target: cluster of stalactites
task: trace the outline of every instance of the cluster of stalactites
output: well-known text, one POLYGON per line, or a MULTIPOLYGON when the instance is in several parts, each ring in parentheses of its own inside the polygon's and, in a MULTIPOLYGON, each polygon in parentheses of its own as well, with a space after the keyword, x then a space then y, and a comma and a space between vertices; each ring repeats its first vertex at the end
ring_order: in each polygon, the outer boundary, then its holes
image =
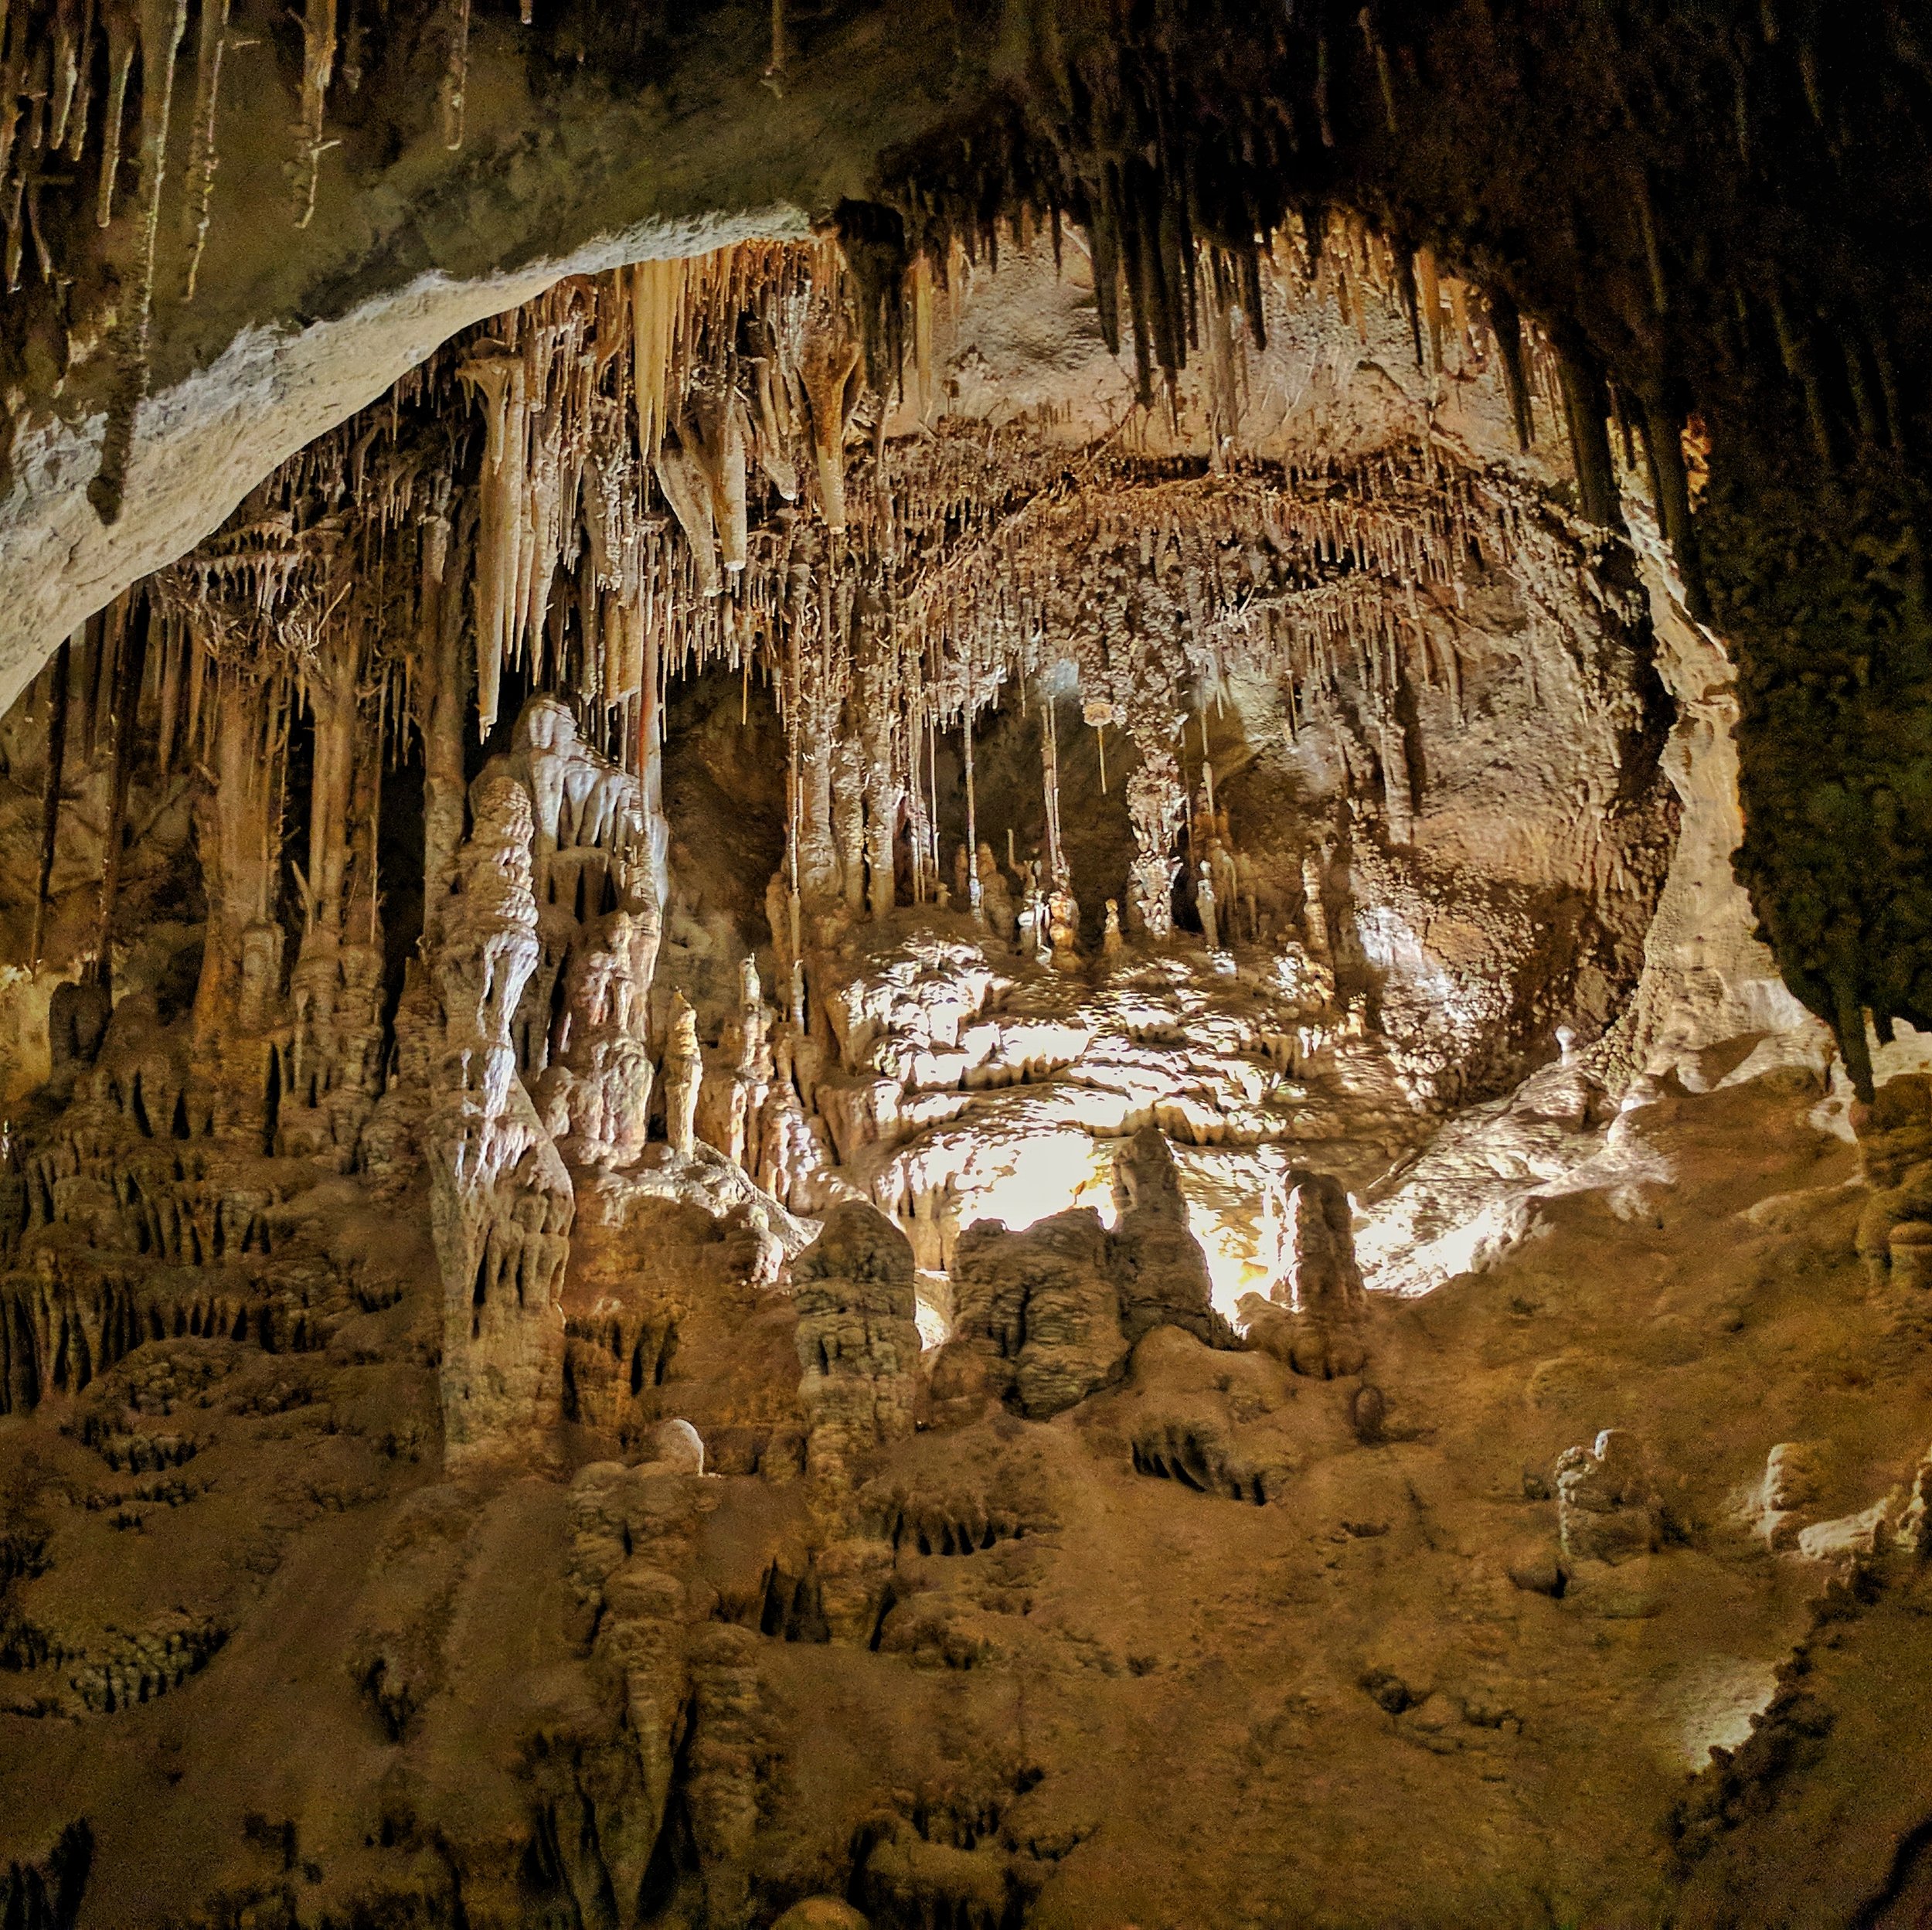
MULTIPOLYGON (((790 741, 790 890, 883 907, 901 816, 912 824, 916 898, 938 893, 937 737, 1062 662, 1077 665, 1089 723, 1123 727, 1145 760, 1175 739, 1186 684, 1225 693, 1232 662, 1280 678, 1294 718, 1350 679, 1379 703, 1399 686, 1406 650, 1460 702, 1461 666, 1427 616, 1460 607, 1471 569, 1512 563, 1525 518, 1507 484, 1420 452, 1344 474, 1263 469, 1151 481, 1127 458, 1054 449, 1022 422, 993 431, 945 425, 889 442, 879 432, 891 399, 865 386, 851 274, 836 244, 748 244, 566 283, 440 352, 380 403, 284 464, 220 533, 148 585, 146 669, 157 705, 161 768, 209 761, 228 706, 256 713, 271 788, 295 711, 324 706, 393 746, 462 697, 451 644, 468 629, 477 730, 489 734, 511 670, 528 689, 568 690, 596 747, 633 773, 651 768, 668 679, 720 662, 767 683, 790 741)), ((1361 224, 1334 221, 1324 247, 1274 250, 1264 271, 1356 315, 1399 284, 1392 251, 1361 224)), ((1423 274, 1431 355, 1488 349, 1465 288, 1423 274)), ((931 392, 934 282, 913 273, 910 399, 931 392)), ((309 924, 341 922, 334 875, 297 880, 309 924)), ((1171 785, 1139 801, 1151 831, 1172 817, 1171 785)), ((324 829, 345 815, 343 771, 331 771, 324 829)))
MULTIPOLYGON (((1086 37, 1084 56, 1056 31, 1033 46, 1032 106, 1023 90, 992 111, 990 125, 955 128, 920 151, 889 158, 902 281, 911 289, 910 260, 941 274, 961 254, 997 259, 1003 230, 1028 246, 1037 226, 1050 226, 1057 260, 1065 217, 1084 230, 1101 332, 1117 354, 1128 313, 1141 403, 1152 405, 1158 369, 1170 410, 1190 354, 1205 360, 1217 442, 1235 434, 1242 401, 1235 334, 1265 347, 1268 288, 1332 302, 1366 342, 1372 305, 1395 308, 1408 322, 1417 368, 1440 375, 1475 348, 1499 366, 1520 451, 1536 441, 1538 400, 1567 445, 1582 519, 1615 532, 1624 528, 1611 428, 1631 461, 1641 434, 1647 481, 1691 616, 1708 621, 1708 598, 1692 510, 1682 418, 1649 371, 1630 390, 1611 380, 1573 321, 1541 328, 1500 288, 1482 293, 1437 256, 1318 197, 1291 207, 1287 184, 1300 174, 1295 108, 1243 87, 1227 104, 1246 124, 1240 141, 1221 151, 1196 135, 1200 110, 1158 29, 1150 43, 1112 16, 1086 37), (1145 124, 1130 136, 1116 117, 1138 115, 1145 124)), ((1632 199, 1660 315, 1667 306, 1647 188, 1632 199)), ((1325 48, 1291 66, 1318 75, 1310 107, 1324 148, 1331 145, 1325 48)), ((1386 53, 1377 53, 1385 106, 1394 125, 1386 53)), ((1360 24, 1370 46, 1380 46, 1366 13, 1360 24)), ((1297 32, 1290 9, 1274 35, 1297 32)), ((1246 21, 1226 43, 1244 44, 1246 21)))
MULTIPOLYGON (((447 614, 435 594, 451 546, 452 478, 398 442, 387 408, 350 424, 306 448, 254 492, 220 533, 106 608, 62 648, 41 683, 48 740, 33 958, 39 959, 66 786, 76 761, 92 761, 100 737, 110 747, 110 812, 91 970, 104 969, 128 829, 129 792, 138 764, 165 798, 199 776, 196 821, 217 941, 212 947, 202 1007, 222 1009, 222 977, 289 907, 305 934, 321 934, 333 951, 379 945, 374 819, 386 763, 401 754, 417 729, 434 677, 421 633, 447 614), (286 865, 291 738, 305 720, 314 744, 309 794, 307 866, 286 865)), ((418 398, 430 377, 420 373, 398 386, 393 410, 418 398)))
MULTIPOLYGON (((108 227, 119 210, 120 172, 126 156, 130 102, 135 105, 143 216, 160 182, 146 179, 154 143, 166 145, 183 49, 192 50, 194 88, 182 206, 182 230, 191 248, 183 294, 191 298, 219 159, 217 135, 222 70, 230 51, 254 43, 235 31, 230 0, 195 0, 191 29, 189 0, 12 0, 0 19, 0 179, 5 179, 9 287, 18 288, 29 241, 38 274, 49 281, 61 271, 52 211, 42 205, 47 187, 75 186, 70 168, 92 175, 87 208, 98 226, 108 227)), ((328 146, 324 122, 340 49, 338 0, 304 0, 298 15, 303 43, 302 72, 292 126, 294 215, 299 226, 313 216, 319 159, 328 146)), ((469 9, 463 0, 452 0, 444 126, 453 147, 460 142, 469 9)))
POLYGON ((830 245, 740 244, 690 260, 651 260, 602 278, 569 281, 474 337, 455 365, 487 428, 481 477, 475 652, 479 729, 488 734, 505 669, 521 665, 539 687, 558 681, 559 655, 574 636, 583 689, 609 706, 627 704, 675 673, 720 659, 747 672, 762 647, 769 671, 782 655, 774 641, 794 596, 791 530, 807 508, 835 536, 848 529, 844 447, 858 398, 855 346, 838 250, 830 245))
MULTIPOLYGON (((232 0, 8 0, 0 9, 0 223, 6 291, 18 293, 30 275, 52 290, 97 280, 82 261, 84 232, 132 222, 132 275, 100 283, 98 313, 113 315, 111 340, 104 345, 85 303, 69 316, 67 352, 70 366, 108 345, 114 355, 107 430, 92 499, 105 521, 119 516, 137 410, 147 390, 152 307, 163 294, 193 300, 208 233, 220 151, 219 134, 223 69, 232 52, 257 43, 231 20, 232 0), (182 113, 189 123, 177 202, 182 253, 178 287, 157 288, 158 247, 171 152, 180 152, 182 113), (131 158, 139 169, 131 198, 122 176, 131 158)), ((302 66, 291 125, 293 223, 305 228, 315 213, 322 157, 335 143, 326 131, 327 104, 338 70, 342 36, 338 0, 301 0, 302 66)), ((447 146, 462 143, 471 0, 447 0, 440 119, 447 146)))
POLYGON ((1413 647, 1430 677, 1460 691, 1460 666, 1427 619, 1460 614, 1471 577, 1493 569, 1515 572, 1528 550, 1543 556, 1528 502, 1502 478, 1451 465, 1423 449, 1407 458, 1383 455, 1349 472, 1277 471, 1145 484, 1096 467, 1083 485, 1046 492, 923 577, 902 601, 899 620, 919 662, 933 665, 932 702, 945 722, 984 707, 1008 681, 1065 661, 1076 665, 1089 723, 1123 724, 1136 739, 1170 737, 1178 724, 1167 693, 1191 682, 1224 694, 1235 668, 1277 679, 1287 687, 1292 714, 1348 677, 1376 699, 1388 696, 1400 681, 1398 659, 1413 647))

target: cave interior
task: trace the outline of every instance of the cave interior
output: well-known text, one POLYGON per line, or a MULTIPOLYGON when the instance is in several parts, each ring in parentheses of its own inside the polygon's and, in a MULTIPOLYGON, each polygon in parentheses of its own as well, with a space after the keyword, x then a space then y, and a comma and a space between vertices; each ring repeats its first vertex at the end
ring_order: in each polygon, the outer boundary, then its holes
POLYGON ((6 1930, 1049 1930, 1053 1928, 1932 1925, 1932 29, 1903 0, 920 0, 592 6, 580 0, 0 0, 0 1892, 6 1930))

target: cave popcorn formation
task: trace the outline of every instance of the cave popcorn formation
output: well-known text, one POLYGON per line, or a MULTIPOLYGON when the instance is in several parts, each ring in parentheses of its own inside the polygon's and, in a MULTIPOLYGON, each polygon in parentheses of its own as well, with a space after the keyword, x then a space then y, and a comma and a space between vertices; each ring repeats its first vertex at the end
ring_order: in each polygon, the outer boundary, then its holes
MULTIPOLYGON (((1727 794, 1694 731, 1672 734, 1659 665, 1702 702, 1723 686, 1705 614, 1676 411, 1644 397, 1620 450, 1588 345, 1453 273, 1427 247, 1321 203, 1178 238, 1134 167, 1077 209, 1086 260, 1063 260, 1053 181, 1005 185, 1042 216, 1004 230, 922 186, 906 213, 852 203, 810 240, 747 243, 572 277, 434 353, 260 482, 220 529, 113 600, 62 648, 5 723, 10 1023, 39 1061, 11 1071, 0 1140, 0 1723, 49 1738, 60 1778, 0 1766, 32 1837, 10 1865, 24 1921, 694 1923, 1617 1920, 1732 1921, 1726 1879, 1781 1830, 1791 1762, 1866 1717, 1855 1666, 1885 1656, 1917 1681, 1927 1389, 1915 1345, 1932 1198, 1924 1082, 1853 1067, 1861 1192, 1849 1154, 1799 1125, 1829 1054, 1747 935, 1713 939, 1681 901, 1709 882, 1687 820, 1727 794), (1063 274, 1093 309, 1087 363, 1022 407, 988 373, 1005 290, 1043 305, 1063 274), (1204 1752, 1235 1842, 1148 1843, 1174 1751, 1204 1752), (1338 1879, 1324 1833, 1371 1826, 1371 1783, 1419 1846, 1406 1867, 1352 1856, 1338 1879), (154 1850, 141 1809, 180 1783, 226 1834, 154 1850), (1714 1452, 1702 1438, 1739 1373, 1777 1384, 1714 1452), (1131 435, 1080 397, 1097 372, 1138 396, 1131 435), (1680 1199, 1751 1247, 1711 1263, 1680 1199), (1474 1821, 1497 1840, 1472 1878, 1453 1875, 1474 1821), (1824 1281, 1815 1308, 1778 1298, 1787 1275, 1824 1281), (318 1728, 313 1765, 286 1760, 286 1732, 318 1728)), ((32 105, 1 151, 76 157, 103 114, 97 220, 113 220, 131 72, 140 73, 138 227, 94 502, 120 514, 155 298, 173 70, 193 60, 189 287, 209 226, 226 5, 138 16, 14 0, 6 99, 32 105)), ((360 58, 332 0, 304 8, 291 220, 316 219, 338 72, 360 58)), ((464 138, 470 20, 438 15, 441 138, 464 138)), ((1843 1920, 1892 1921, 1910 1863, 1865 1884, 1843 1920)), ((1860 1786, 1895 1839, 1922 1826, 1906 1792, 1860 1786)), ((32 235, 41 160, 19 162, 9 235, 32 235)), ((1396 70, 1361 20, 1393 124, 1396 70)))

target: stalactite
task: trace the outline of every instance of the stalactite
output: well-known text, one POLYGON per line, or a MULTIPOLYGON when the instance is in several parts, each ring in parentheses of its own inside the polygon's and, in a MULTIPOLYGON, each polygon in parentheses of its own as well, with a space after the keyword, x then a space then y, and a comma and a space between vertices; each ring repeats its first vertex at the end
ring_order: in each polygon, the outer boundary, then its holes
POLYGON ((1585 521, 1620 532, 1624 526, 1607 431, 1608 401, 1600 369, 1580 343, 1566 339, 1557 345, 1556 363, 1577 482, 1579 509, 1585 521))
POLYGON ((658 448, 655 475, 684 533, 696 574, 697 594, 702 598, 719 597, 725 587, 720 569, 716 518, 717 498, 695 431, 689 444, 675 431, 658 448))
POLYGON ((1527 454, 1534 441, 1534 431, 1528 382, 1524 362, 1521 320, 1514 302, 1506 295, 1495 292, 1489 298, 1489 320, 1498 352, 1519 451, 1527 454))
POLYGON ((62 785, 64 775, 71 676, 71 642, 64 638, 57 648, 50 672, 51 685, 46 739, 46 765, 43 780, 38 876, 29 955, 29 971, 37 973, 41 962, 53 872, 57 850, 62 785))
POLYGON ((638 420, 638 438, 645 462, 654 465, 668 424, 668 396, 688 281, 689 264, 682 260, 654 260, 640 263, 631 271, 631 332, 634 367, 634 391, 638 420))
POLYGON ((845 427, 856 400, 860 351, 858 342, 841 330, 821 324, 808 335, 801 366, 801 377, 809 410, 812 444, 819 483, 821 509, 828 527, 837 534, 847 527, 844 446, 845 427))
POLYGON ((479 737, 486 737, 496 722, 502 665, 509 659, 517 633, 515 603, 525 488, 526 445, 523 400, 524 366, 521 358, 502 352, 464 362, 457 370, 463 381, 481 393, 485 409, 486 440, 480 502, 475 641, 479 737))
POLYGON ((107 815, 95 941, 89 972, 94 982, 106 984, 111 981, 112 928, 124 859, 130 790, 140 734, 138 713, 152 614, 152 603, 145 597, 130 610, 117 665, 113 702, 113 730, 107 815))
POLYGON ((723 569, 729 576, 740 574, 746 566, 748 538, 747 458, 752 434, 743 401, 735 386, 713 384, 699 390, 691 414, 689 444, 707 485, 723 569))
POLYGON ((301 20, 304 51, 295 179, 296 226, 306 229, 314 215, 321 156, 331 144, 324 137, 324 114, 338 49, 337 0, 304 0, 301 20))
POLYGON ((448 12, 451 44, 440 99, 444 144, 447 149, 453 152, 461 148, 464 136, 468 80, 471 0, 450 0, 448 12))
POLYGON ((770 18, 771 26, 770 56, 761 77, 764 83, 776 95, 782 97, 789 63, 786 0, 771 0, 770 18))
POLYGON ((143 70, 141 124, 141 203, 134 286, 127 298, 132 315, 121 324, 117 339, 114 390, 108 408, 98 473, 89 487, 89 497, 104 523, 113 524, 121 516, 138 410, 146 397, 151 375, 149 355, 158 224, 178 49, 185 29, 186 0, 141 0, 141 34, 143 70))
POLYGON ((1440 375, 1444 367, 1441 308, 1441 288, 1435 254, 1426 247, 1417 252, 1415 264, 1423 317, 1427 326, 1430 352, 1429 367, 1430 373, 1440 375))
POLYGON ((189 246, 182 300, 192 301, 209 226, 211 197, 218 161, 216 118, 221 67, 227 43, 230 0, 201 0, 197 24, 196 89, 190 150, 186 170, 182 231, 189 246))
POLYGON ((111 220, 125 119, 126 96, 134 59, 139 46, 138 22, 131 9, 110 3, 105 12, 107 39, 108 94, 104 115, 102 155, 97 195, 96 219, 97 226, 106 228, 111 220))

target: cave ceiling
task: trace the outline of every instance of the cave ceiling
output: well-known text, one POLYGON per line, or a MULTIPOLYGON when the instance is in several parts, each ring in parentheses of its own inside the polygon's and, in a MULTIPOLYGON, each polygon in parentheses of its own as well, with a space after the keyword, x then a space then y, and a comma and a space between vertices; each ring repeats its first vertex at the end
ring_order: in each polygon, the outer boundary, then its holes
POLYGON ((1787 981, 1862 1059, 1855 1013, 1921 1016, 1923 801, 1914 777, 1926 650, 1919 557, 1923 290, 1927 52, 1911 9, 1778 5, 1539 10, 1484 5, 1290 9, 1268 23, 1215 7, 971 6, 627 12, 621 22, 585 8, 520 22, 464 8, 317 9, 260 22, 230 8, 87 10, 19 0, 6 26, 9 437, 17 451, 7 546, 22 568, 8 648, 24 670, 104 597, 182 546, 192 524, 112 535, 151 448, 157 499, 192 501, 203 534, 262 472, 481 309, 490 278, 691 248, 719 222, 782 232, 846 204, 849 250, 877 335, 897 337, 906 264, 961 240, 991 253, 999 225, 1021 215, 1087 238, 1103 330, 1131 343, 1143 397, 1199 349, 1201 300, 1253 299, 1257 251, 1339 210, 1392 241, 1407 301, 1422 261, 1471 281, 1506 342, 1528 316, 1553 347, 1585 514, 1617 520, 1607 422, 1635 424, 1694 618, 1716 613, 1740 657, 1744 876, 1787 981), (194 379, 225 367, 281 427, 240 434, 194 379), (1694 417, 1709 455, 1708 488, 1694 533, 1679 436, 1694 417), (355 319, 400 298, 406 312, 359 334, 355 319))

